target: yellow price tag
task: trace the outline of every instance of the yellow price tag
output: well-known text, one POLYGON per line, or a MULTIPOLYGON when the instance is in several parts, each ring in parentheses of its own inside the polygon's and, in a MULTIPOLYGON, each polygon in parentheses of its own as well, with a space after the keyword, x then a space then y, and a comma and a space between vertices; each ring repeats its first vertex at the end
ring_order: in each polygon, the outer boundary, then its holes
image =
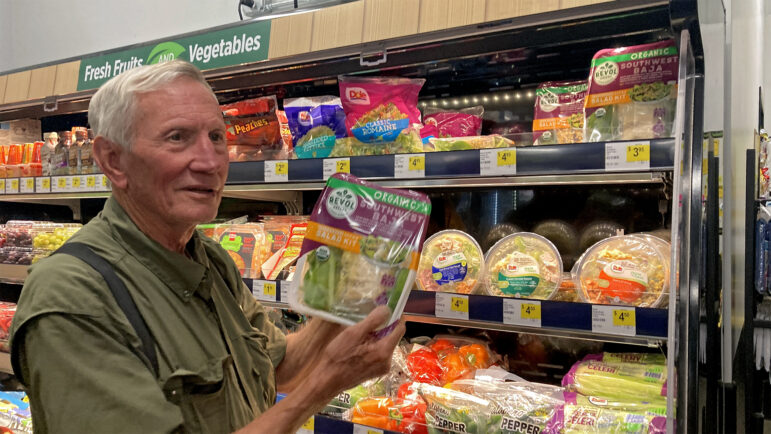
POLYGON ((650 161, 650 144, 634 144, 626 146, 626 162, 650 161))
POLYGON ((25 180, 26 184, 26 189, 30 190, 34 189, 35 182, 34 178, 29 178, 25 180))
POLYGON ((5 181, 4 179, 0 179, 0 194, 5 194, 5 181))
POLYGON ((420 171, 425 170, 425 156, 422 155, 418 156, 413 156, 409 157, 408 170, 415 171, 420 171))
POLYGON ((497 166, 510 166, 516 164, 516 150, 502 150, 497 152, 497 166))
POLYGON ((529 319, 540 320, 541 318, 541 308, 540 304, 530 303, 523 303, 521 306, 521 318, 525 319, 529 319))
POLYGON ((79 188, 81 184, 81 178, 79 177, 73 177, 72 180, 72 187, 75 188, 79 188))
POLYGON ((336 173, 350 173, 350 161, 347 159, 343 160, 336 161, 335 165, 335 169, 336 173))
POLYGON ((278 175, 288 175, 288 162, 276 162, 275 165, 275 174, 278 175))
POLYGON ((108 180, 106 176, 102 176, 101 179, 101 183, 102 187, 107 187, 107 182, 108 180))
POLYGON ((635 310, 633 309, 613 309, 613 326, 630 326, 635 327, 636 323, 635 310))
POLYGON ((276 292, 276 284, 274 283, 264 283, 263 287, 263 291, 264 295, 269 296, 274 296, 275 298, 276 292))
POLYGON ((67 184, 67 181, 65 177, 59 177, 57 180, 57 187, 60 188, 65 188, 67 184))
POLYGON ((11 189, 15 191, 17 191, 19 187, 19 180, 17 179, 12 179, 11 182, 11 189))
POLYGON ((302 426, 302 428, 310 431, 314 431, 314 418, 313 416, 307 420, 302 426))
POLYGON ((51 179, 49 178, 43 178, 42 183, 42 188, 45 190, 49 190, 51 186, 51 179))
POLYGON ((468 299, 465 297, 451 297, 450 309, 453 311, 467 313, 469 312, 468 299))
POLYGON ((367 434, 382 434, 382 431, 369 429, 367 430, 367 434))
POLYGON ((94 188, 96 185, 96 177, 94 176, 88 176, 86 179, 86 186, 89 188, 94 188))

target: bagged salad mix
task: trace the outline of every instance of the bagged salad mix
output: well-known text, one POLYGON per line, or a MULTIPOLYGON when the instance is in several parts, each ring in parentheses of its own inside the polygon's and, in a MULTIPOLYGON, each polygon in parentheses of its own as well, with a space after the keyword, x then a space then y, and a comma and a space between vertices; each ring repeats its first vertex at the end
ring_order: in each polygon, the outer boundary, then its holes
POLYGON ((393 314, 387 324, 392 325, 400 317, 415 278, 421 245, 426 232, 431 206, 429 198, 424 194, 412 191, 386 188, 359 179, 349 174, 338 173, 330 177, 310 217, 297 266, 299 276, 295 277, 290 295, 290 306, 297 311, 347 325, 354 325, 378 306, 387 305, 393 314))
POLYGON ((584 112, 585 120, 585 140, 591 142, 614 140, 627 140, 672 137, 674 133, 674 122, 677 94, 678 66, 678 51, 673 39, 650 44, 601 50, 595 54, 592 61, 584 112))
POLYGON ((401 132, 412 124, 420 124, 421 116, 417 106, 419 91, 426 80, 394 77, 369 77, 339 76, 339 83, 340 93, 345 116, 345 124, 349 135, 364 143, 378 143, 393 142, 401 132))
POLYGON ((359 156, 366 155, 381 155, 405 153, 420 153, 425 151, 419 134, 415 129, 407 128, 400 133, 394 141, 381 143, 365 143, 360 141, 354 137, 348 137, 337 139, 329 156, 332 157, 359 156))
POLYGON ((436 129, 436 137, 444 138, 449 137, 457 137, 480 136, 482 129, 482 125, 484 110, 483 106, 476 106, 453 110, 429 106, 424 109, 423 114, 423 121, 426 126, 433 125, 436 129))
POLYGON ((335 139, 346 137, 345 116, 339 97, 331 96, 322 96, 288 99, 284 100, 284 106, 293 142, 295 154, 300 158, 327 158, 335 145, 335 139))
POLYGON ((533 138, 536 145, 545 145, 575 143, 583 142, 584 116, 584 104, 588 85, 586 80, 580 81, 546 82, 539 85, 536 91, 533 126, 533 138))
POLYGON ((427 139, 428 144, 427 149, 431 151, 450 151, 459 150, 480 149, 503 148, 516 146, 515 142, 509 139, 499 135, 489 135, 487 136, 453 137, 447 138, 440 138, 432 137, 427 139))

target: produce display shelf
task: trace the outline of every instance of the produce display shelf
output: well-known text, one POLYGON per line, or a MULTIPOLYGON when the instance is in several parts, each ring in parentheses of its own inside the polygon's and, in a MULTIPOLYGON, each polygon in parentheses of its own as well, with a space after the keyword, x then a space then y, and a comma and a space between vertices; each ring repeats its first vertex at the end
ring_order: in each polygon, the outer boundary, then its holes
MULTIPOLYGON (((667 340, 667 322, 668 313, 666 309, 603 305, 584 303, 541 300, 537 301, 480 295, 465 295, 412 290, 404 310, 404 317, 406 321, 540 334, 654 347, 662 345, 667 340)), ((288 282, 244 279, 256 298, 265 306, 277 308, 288 308, 288 282)))
POLYGON ((428 187, 454 184, 451 180, 464 180, 471 186, 485 185, 477 179, 484 178, 494 185, 499 178, 514 184, 518 178, 534 177, 532 181, 547 180, 551 177, 562 177, 561 182, 580 183, 583 175, 587 182, 652 182, 651 172, 672 171, 674 156, 674 139, 657 139, 651 140, 607 143, 603 142, 529 147, 420 153, 414 154, 341 157, 342 158, 283 160, 287 166, 276 167, 276 162, 266 162, 260 161, 231 163, 227 183, 230 190, 238 190, 239 186, 264 184, 269 188, 284 189, 315 189, 331 174, 337 171, 346 171, 361 178, 381 180, 408 185, 424 183, 428 187), (622 167, 610 167, 608 147, 621 148, 640 145, 649 145, 647 159, 636 164, 622 167), (410 157, 418 158, 418 166, 423 170, 410 170, 403 167, 410 157), (508 150, 514 152, 505 156, 514 159, 514 163, 500 160, 508 150))
POLYGON ((0 283, 13 284, 17 284, 22 285, 26 277, 27 273, 28 266, 22 265, 0 264, 0 283))
POLYGON ((13 372, 10 358, 10 354, 5 352, 0 352, 0 372, 6 373, 9 374, 13 374, 13 372))

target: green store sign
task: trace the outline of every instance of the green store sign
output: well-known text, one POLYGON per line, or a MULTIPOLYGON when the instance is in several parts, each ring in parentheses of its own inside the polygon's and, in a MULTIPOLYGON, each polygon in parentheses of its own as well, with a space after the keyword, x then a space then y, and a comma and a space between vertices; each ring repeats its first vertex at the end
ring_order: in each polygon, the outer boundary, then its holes
POLYGON ((198 35, 169 40, 155 44, 148 44, 138 47, 112 53, 82 59, 78 79, 78 91, 96 89, 110 79, 125 71, 139 66, 179 59, 185 60, 204 70, 260 61, 267 60, 271 22, 267 20, 198 35))

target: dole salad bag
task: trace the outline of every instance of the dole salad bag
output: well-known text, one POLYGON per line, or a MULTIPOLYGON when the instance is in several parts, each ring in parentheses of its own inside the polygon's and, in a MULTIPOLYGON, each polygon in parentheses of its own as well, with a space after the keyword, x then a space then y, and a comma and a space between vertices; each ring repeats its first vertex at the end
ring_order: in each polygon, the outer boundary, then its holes
POLYGON ((602 50, 596 53, 592 61, 589 80, 588 92, 585 103, 585 140, 591 142, 610 140, 628 140, 672 137, 676 105, 678 69, 678 53, 673 39, 650 44, 602 50))
POLYGON ((342 105, 345 112, 345 124, 349 135, 365 143, 386 143, 395 141, 400 133, 413 124, 419 124, 421 120, 420 113, 417 107, 419 91, 426 80, 394 77, 356 77, 340 76, 339 85, 342 105))
POLYGON ((297 266, 298 273, 293 281, 289 303, 293 310, 346 325, 352 325, 360 321, 379 305, 387 305, 392 313, 388 325, 395 323, 400 316, 414 282, 417 267, 431 209, 430 201, 426 195, 413 191, 384 188, 347 174, 338 173, 330 177, 310 217, 297 266))
POLYGON ((339 98, 331 96, 288 99, 283 102, 293 140, 295 154, 300 158, 325 158, 329 156, 335 145, 336 138, 346 138, 345 115, 339 98))

